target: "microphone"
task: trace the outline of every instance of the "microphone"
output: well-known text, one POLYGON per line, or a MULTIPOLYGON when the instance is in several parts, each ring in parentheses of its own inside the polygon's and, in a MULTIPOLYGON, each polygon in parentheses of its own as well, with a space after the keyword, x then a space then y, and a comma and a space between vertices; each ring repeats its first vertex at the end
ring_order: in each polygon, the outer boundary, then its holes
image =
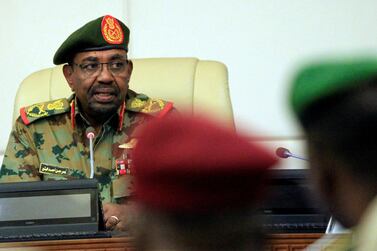
POLYGON ((95 137, 95 129, 91 126, 87 128, 85 134, 86 132, 86 136, 88 140, 89 138, 90 157, 90 167, 91 169, 90 176, 91 180, 94 176, 94 162, 93 145, 93 140, 95 137))
POLYGON ((304 158, 291 153, 288 149, 281 147, 280 147, 276 149, 276 155, 281 158, 286 158, 290 157, 306 161, 310 161, 306 158, 304 158))

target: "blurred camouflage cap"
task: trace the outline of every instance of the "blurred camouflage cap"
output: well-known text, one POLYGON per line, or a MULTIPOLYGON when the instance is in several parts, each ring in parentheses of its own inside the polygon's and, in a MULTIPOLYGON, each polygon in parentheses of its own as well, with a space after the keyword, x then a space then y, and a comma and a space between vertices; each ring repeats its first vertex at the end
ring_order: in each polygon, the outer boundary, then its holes
POLYGON ((299 117, 305 110, 308 107, 317 101, 340 91, 354 87, 370 77, 377 74, 377 58, 367 57, 343 57, 345 58, 338 57, 336 58, 319 60, 306 65, 298 70, 292 82, 292 86, 290 92, 290 104, 295 114, 299 117))
POLYGON ((86 51, 117 49, 123 49, 128 51, 129 36, 130 34, 129 28, 122 22, 114 17, 107 15, 91 21, 72 33, 63 43, 56 52, 53 59, 53 63, 56 65, 66 63, 73 58, 76 53, 86 51))

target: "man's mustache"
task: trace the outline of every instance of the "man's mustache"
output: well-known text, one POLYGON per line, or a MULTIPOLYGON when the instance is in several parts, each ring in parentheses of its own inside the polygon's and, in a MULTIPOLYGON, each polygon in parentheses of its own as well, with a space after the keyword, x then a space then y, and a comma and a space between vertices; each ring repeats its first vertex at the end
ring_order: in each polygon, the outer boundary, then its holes
POLYGON ((98 93, 107 93, 115 95, 119 94, 120 92, 119 88, 115 85, 99 84, 98 85, 94 85, 90 88, 88 93, 90 97, 98 93))

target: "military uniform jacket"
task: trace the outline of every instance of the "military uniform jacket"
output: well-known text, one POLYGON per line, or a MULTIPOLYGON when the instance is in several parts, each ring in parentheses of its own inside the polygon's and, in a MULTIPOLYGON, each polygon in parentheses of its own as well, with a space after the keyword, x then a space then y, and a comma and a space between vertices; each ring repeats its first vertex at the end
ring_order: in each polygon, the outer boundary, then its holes
MULTIPOLYGON (((85 132, 90 125, 79 110, 76 99, 73 94, 69 99, 61 99, 33 105, 20 109, 20 116, 16 121, 11 133, 0 172, 0 182, 36 181, 41 180, 59 180, 89 178, 90 174, 90 156, 89 141, 86 137, 85 132)), ((132 188, 132 179, 130 174, 118 175, 116 169, 116 161, 124 156, 123 151, 119 146, 126 144, 136 137, 138 128, 145 122, 154 117, 161 117, 172 110, 172 103, 157 99, 151 99, 144 95, 129 90, 126 99, 127 100, 109 120, 104 123, 99 134, 94 139, 94 176, 99 182, 102 201, 116 203, 122 198, 130 195, 132 188)))

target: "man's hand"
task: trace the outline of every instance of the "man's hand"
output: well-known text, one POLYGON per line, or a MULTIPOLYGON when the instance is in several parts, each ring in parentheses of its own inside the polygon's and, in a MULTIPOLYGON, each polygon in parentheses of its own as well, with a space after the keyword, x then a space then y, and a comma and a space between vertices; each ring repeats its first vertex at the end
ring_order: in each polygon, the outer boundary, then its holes
POLYGON ((104 205, 103 203, 104 218, 105 226, 107 230, 112 230, 125 231, 129 229, 129 225, 132 219, 133 211, 132 203, 115 204, 113 203, 105 203, 104 205))

